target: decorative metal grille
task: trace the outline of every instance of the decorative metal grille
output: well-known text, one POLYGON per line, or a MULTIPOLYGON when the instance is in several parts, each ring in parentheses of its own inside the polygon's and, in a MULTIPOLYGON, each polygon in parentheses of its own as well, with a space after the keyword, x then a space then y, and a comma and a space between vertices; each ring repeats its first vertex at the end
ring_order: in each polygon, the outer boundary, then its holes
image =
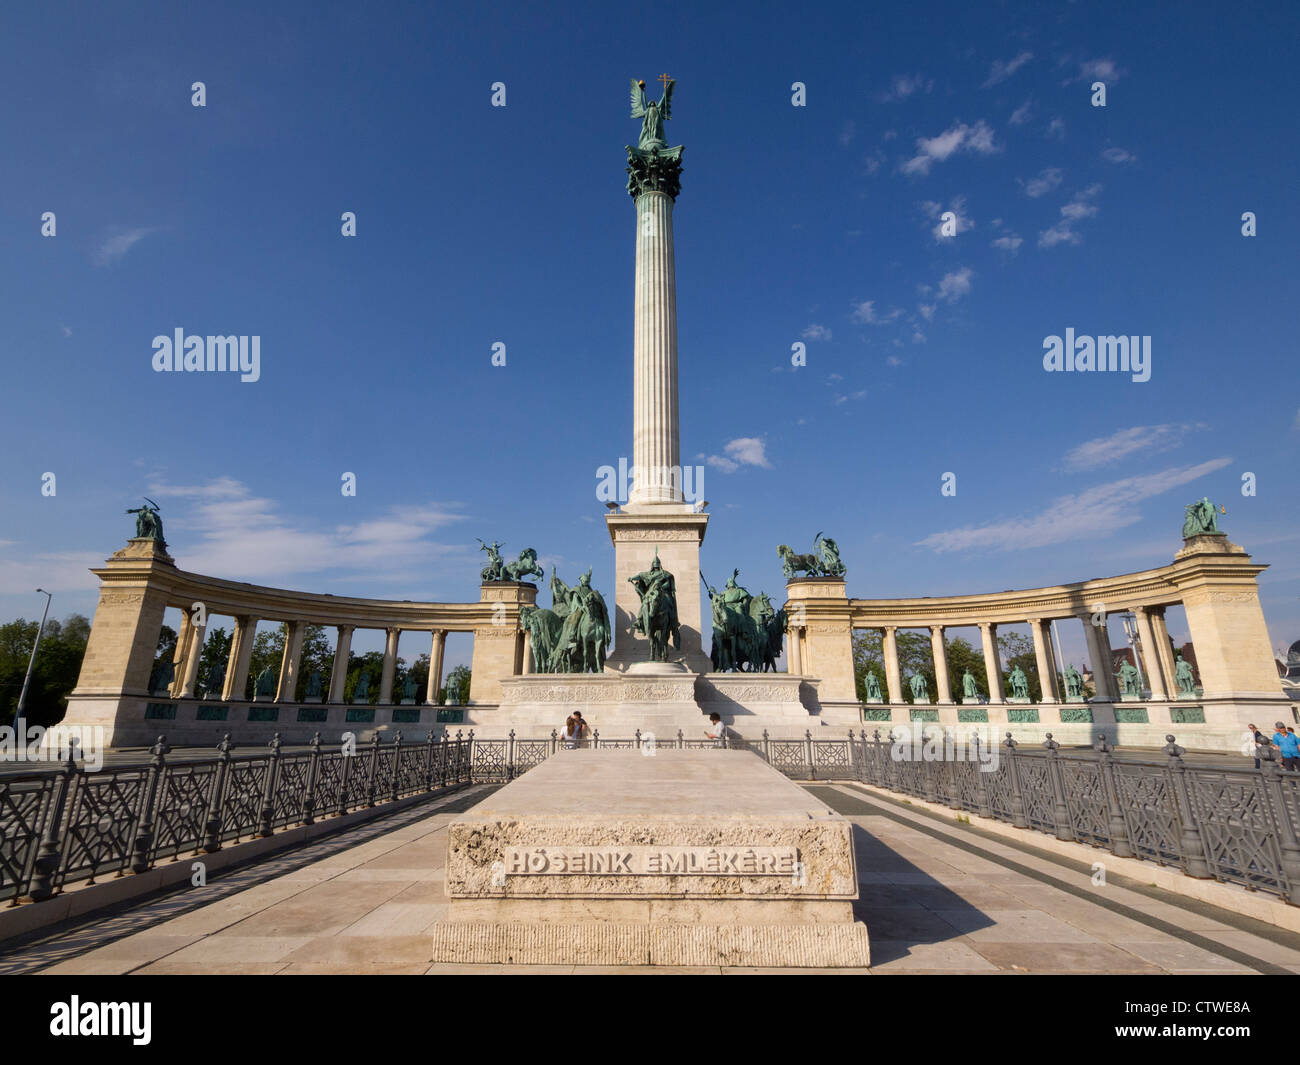
POLYGON ((383 744, 345 756, 341 750, 323 751, 316 739, 310 752, 281 756, 277 744, 270 757, 231 759, 225 742, 215 760, 166 763, 167 745, 160 738, 149 764, 87 773, 83 766, 70 763, 57 770, 37 772, 0 779, 0 898, 15 904, 20 898, 45 899, 68 883, 149 870, 155 863, 307 821, 310 797, 311 819, 320 820, 366 805, 470 782, 470 739, 414 745, 383 744))

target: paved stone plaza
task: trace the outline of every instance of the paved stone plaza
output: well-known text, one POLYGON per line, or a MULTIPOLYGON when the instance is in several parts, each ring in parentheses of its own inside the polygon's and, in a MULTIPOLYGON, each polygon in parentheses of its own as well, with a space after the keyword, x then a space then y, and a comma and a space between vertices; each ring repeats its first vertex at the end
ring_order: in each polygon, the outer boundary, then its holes
MULTIPOLYGON (((849 785, 810 785, 812 794, 848 817, 854 826, 861 895, 855 914, 872 931, 871 969, 787 970, 798 973, 1300 973, 1300 935, 1113 875, 1105 889, 1091 886, 1090 861, 1106 859, 1104 852, 1080 848, 1076 860, 1034 849, 1032 836, 1009 842, 849 785)), ((642 967, 458 966, 429 964, 432 926, 448 911, 443 885, 448 823, 489 794, 488 787, 476 788, 339 834, 284 856, 214 877, 206 888, 185 890, 0 953, 0 973, 122 974, 565 973, 771 972, 744 968, 679 969, 642 967)))

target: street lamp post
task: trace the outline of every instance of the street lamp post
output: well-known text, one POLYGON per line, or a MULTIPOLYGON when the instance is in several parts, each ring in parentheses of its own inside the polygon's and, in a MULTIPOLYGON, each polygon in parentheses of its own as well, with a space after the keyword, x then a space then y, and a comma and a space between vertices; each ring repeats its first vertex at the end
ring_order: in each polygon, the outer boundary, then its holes
POLYGON ((32 676, 39 646, 47 618, 53 594, 38 588, 36 592, 47 595, 47 599, 30 658, 28 667, 18 702, 14 722, 15 739, 25 731, 23 720, 26 699, 32 676))

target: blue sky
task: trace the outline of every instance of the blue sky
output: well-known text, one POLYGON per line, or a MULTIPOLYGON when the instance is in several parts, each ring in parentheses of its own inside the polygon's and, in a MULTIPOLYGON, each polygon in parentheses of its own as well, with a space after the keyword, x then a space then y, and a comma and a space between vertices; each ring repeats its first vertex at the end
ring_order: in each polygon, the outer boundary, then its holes
POLYGON ((94 610, 93 566, 124 542, 142 493, 161 502, 169 544, 181 567, 231 578, 340 594, 460 601, 477 595, 477 536, 535 548, 571 582, 587 566, 610 599, 614 557, 595 494, 597 466, 630 456, 634 210, 624 188, 628 77, 677 77, 670 141, 686 145, 683 190, 675 212, 684 461, 702 464, 712 519, 702 561, 716 584, 736 565, 750 590, 781 591, 778 542, 806 552, 819 529, 839 540, 853 596, 941 595, 1058 583, 1165 565, 1179 546, 1184 504, 1205 494, 1228 507, 1224 530, 1265 563, 1261 595, 1275 648, 1300 637, 1296 357, 1297 10, 1283 5, 1179 5, 1176 13, 1105 4, 707 5, 662 3, 652 8, 386 5, 36 5, 6 14, 1 43, 0 345, 7 387, 0 436, 0 618, 37 614, 37 584, 56 592, 54 614, 94 610), (153 372, 152 339, 174 331, 261 336, 261 378, 153 372), (1043 339, 1066 332, 1151 336, 1152 375, 1044 373, 1043 339), (341 212, 356 211, 358 236, 340 236, 341 212), (935 235, 942 211, 956 215, 956 236, 935 235), (1107 107, 1091 106, 1093 81, 1107 83, 1107 107), (206 83, 207 107, 191 107, 192 82, 206 83), (1256 212, 1258 236, 1241 235, 1242 212, 1256 212), (340 495, 342 473, 357 474, 356 498, 340 495), (56 212, 57 236, 40 236, 44 211, 56 212), (491 107, 492 83, 505 82, 507 106, 491 107), (791 367, 793 343, 807 344, 807 366, 791 367), (41 496, 42 473, 57 474, 57 495, 41 496), (806 107, 791 106, 792 83, 806 84, 806 107), (943 473, 957 474, 956 496, 940 495, 943 473), (490 365, 496 341, 506 344, 506 367, 490 365))

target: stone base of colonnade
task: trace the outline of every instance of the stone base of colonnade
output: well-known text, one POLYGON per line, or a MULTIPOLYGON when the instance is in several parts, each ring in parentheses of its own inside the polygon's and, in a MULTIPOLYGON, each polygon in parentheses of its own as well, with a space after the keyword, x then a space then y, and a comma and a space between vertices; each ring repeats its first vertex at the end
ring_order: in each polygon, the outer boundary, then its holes
POLYGON ((863 704, 861 727, 869 738, 878 730, 882 740, 903 728, 925 730, 934 726, 960 737, 977 733, 984 742, 1004 740, 1008 731, 1020 745, 1040 745, 1049 733, 1063 747, 1092 746, 1102 734, 1116 748, 1163 748, 1170 733, 1186 750, 1242 756, 1249 723, 1271 735, 1275 722, 1300 723, 1300 709, 1273 693, 1237 694, 1192 700, 1027 704, 941 705, 863 704))

